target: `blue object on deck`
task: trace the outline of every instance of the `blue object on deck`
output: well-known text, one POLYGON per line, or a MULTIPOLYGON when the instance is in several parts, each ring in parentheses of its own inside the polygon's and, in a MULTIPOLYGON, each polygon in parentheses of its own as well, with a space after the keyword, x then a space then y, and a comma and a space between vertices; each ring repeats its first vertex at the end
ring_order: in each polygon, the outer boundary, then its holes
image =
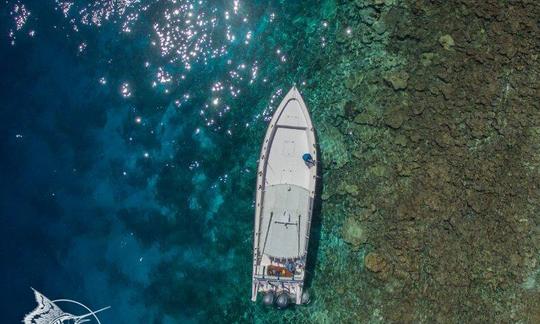
POLYGON ((314 164, 314 161, 312 155, 309 153, 304 153, 302 157, 305 162, 309 164, 314 164))
POLYGON ((292 262, 287 262, 286 265, 287 270, 292 273, 294 273, 295 269, 294 263, 292 262))

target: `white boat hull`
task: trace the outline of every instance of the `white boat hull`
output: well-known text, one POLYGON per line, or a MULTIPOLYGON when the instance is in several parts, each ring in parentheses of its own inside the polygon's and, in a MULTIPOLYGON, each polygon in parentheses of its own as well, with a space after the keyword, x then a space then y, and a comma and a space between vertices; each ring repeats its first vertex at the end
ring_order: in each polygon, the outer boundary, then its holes
POLYGON ((258 292, 272 292, 276 295, 285 293, 297 304, 301 304, 305 275, 305 267, 308 248, 310 228, 317 177, 317 153, 314 128, 306 106, 298 90, 294 86, 287 94, 272 117, 264 139, 258 166, 254 238, 252 300, 256 301, 258 292), (303 158, 304 154, 309 154, 313 161, 307 163, 303 158))

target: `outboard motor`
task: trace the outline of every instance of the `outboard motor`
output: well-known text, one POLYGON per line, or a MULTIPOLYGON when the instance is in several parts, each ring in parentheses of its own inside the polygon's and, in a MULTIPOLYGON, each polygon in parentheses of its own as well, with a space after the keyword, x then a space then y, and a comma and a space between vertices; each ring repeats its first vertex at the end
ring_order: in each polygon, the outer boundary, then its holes
POLYGON ((276 301, 276 305, 278 309, 283 309, 287 307, 289 303, 289 294, 285 292, 281 292, 277 297, 276 301))
POLYGON ((302 295, 301 301, 302 305, 309 304, 310 300, 311 302, 310 298, 311 298, 309 293, 310 292, 304 291, 302 295))
POLYGON ((274 303, 275 295, 273 291, 268 291, 263 297, 263 304, 267 306, 271 306, 274 303))

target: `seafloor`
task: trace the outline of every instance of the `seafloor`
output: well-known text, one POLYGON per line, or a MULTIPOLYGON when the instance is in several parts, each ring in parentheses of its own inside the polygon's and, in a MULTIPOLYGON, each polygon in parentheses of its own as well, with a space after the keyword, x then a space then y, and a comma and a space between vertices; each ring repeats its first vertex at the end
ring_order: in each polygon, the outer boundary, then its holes
POLYGON ((2 67, 1 153, 2 271, 0 288, 12 296, 1 308, 7 322, 16 322, 35 306, 30 285, 51 298, 72 298, 96 308, 112 305, 100 318, 108 323, 286 323, 540 323, 540 1, 327 0, 303 3, 275 1, 234 4, 228 2, 189 7, 190 1, 98 2, 87 5, 70 1, 42 2, 7 1, 11 15, 3 13, 2 31, 14 30, 0 51, 2 67), (297 83, 313 116, 322 155, 322 184, 309 252, 311 304, 279 311, 250 303, 251 243, 256 160, 268 117, 292 82, 297 83), (213 35, 184 47, 173 43, 185 41, 169 27, 183 22, 174 18, 176 5, 181 15, 192 9, 209 20, 213 14, 230 16, 227 32, 245 35, 245 44, 217 46, 228 41, 214 35, 226 29, 219 19, 215 29, 194 26, 192 30, 213 35), (200 61, 188 61, 193 50, 200 61))
POLYGON ((329 24, 338 30, 343 26, 352 27, 352 34, 337 34, 336 41, 322 53, 307 53, 315 66, 305 92, 319 130, 323 161, 322 227, 313 281, 314 304, 301 313, 311 320, 321 322, 471 322, 486 323, 505 322, 540 323, 539 257, 540 241, 540 2, 534 1, 381 1, 342 2, 330 15, 329 24))

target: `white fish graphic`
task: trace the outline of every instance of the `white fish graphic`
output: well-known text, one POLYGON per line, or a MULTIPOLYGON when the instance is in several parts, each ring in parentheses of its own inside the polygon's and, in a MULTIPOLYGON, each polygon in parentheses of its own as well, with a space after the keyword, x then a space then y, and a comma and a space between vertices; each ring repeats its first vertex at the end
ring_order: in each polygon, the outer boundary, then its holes
POLYGON ((111 307, 109 306, 96 311, 92 311, 85 306, 77 302, 69 300, 61 300, 63 301, 75 303, 89 310, 89 313, 82 315, 74 315, 63 311, 52 301, 36 290, 32 288, 34 292, 36 301, 38 305, 33 311, 25 315, 23 322, 25 324, 65 324, 69 323, 78 324, 90 321, 88 317, 92 316, 100 323, 95 314, 111 307))

